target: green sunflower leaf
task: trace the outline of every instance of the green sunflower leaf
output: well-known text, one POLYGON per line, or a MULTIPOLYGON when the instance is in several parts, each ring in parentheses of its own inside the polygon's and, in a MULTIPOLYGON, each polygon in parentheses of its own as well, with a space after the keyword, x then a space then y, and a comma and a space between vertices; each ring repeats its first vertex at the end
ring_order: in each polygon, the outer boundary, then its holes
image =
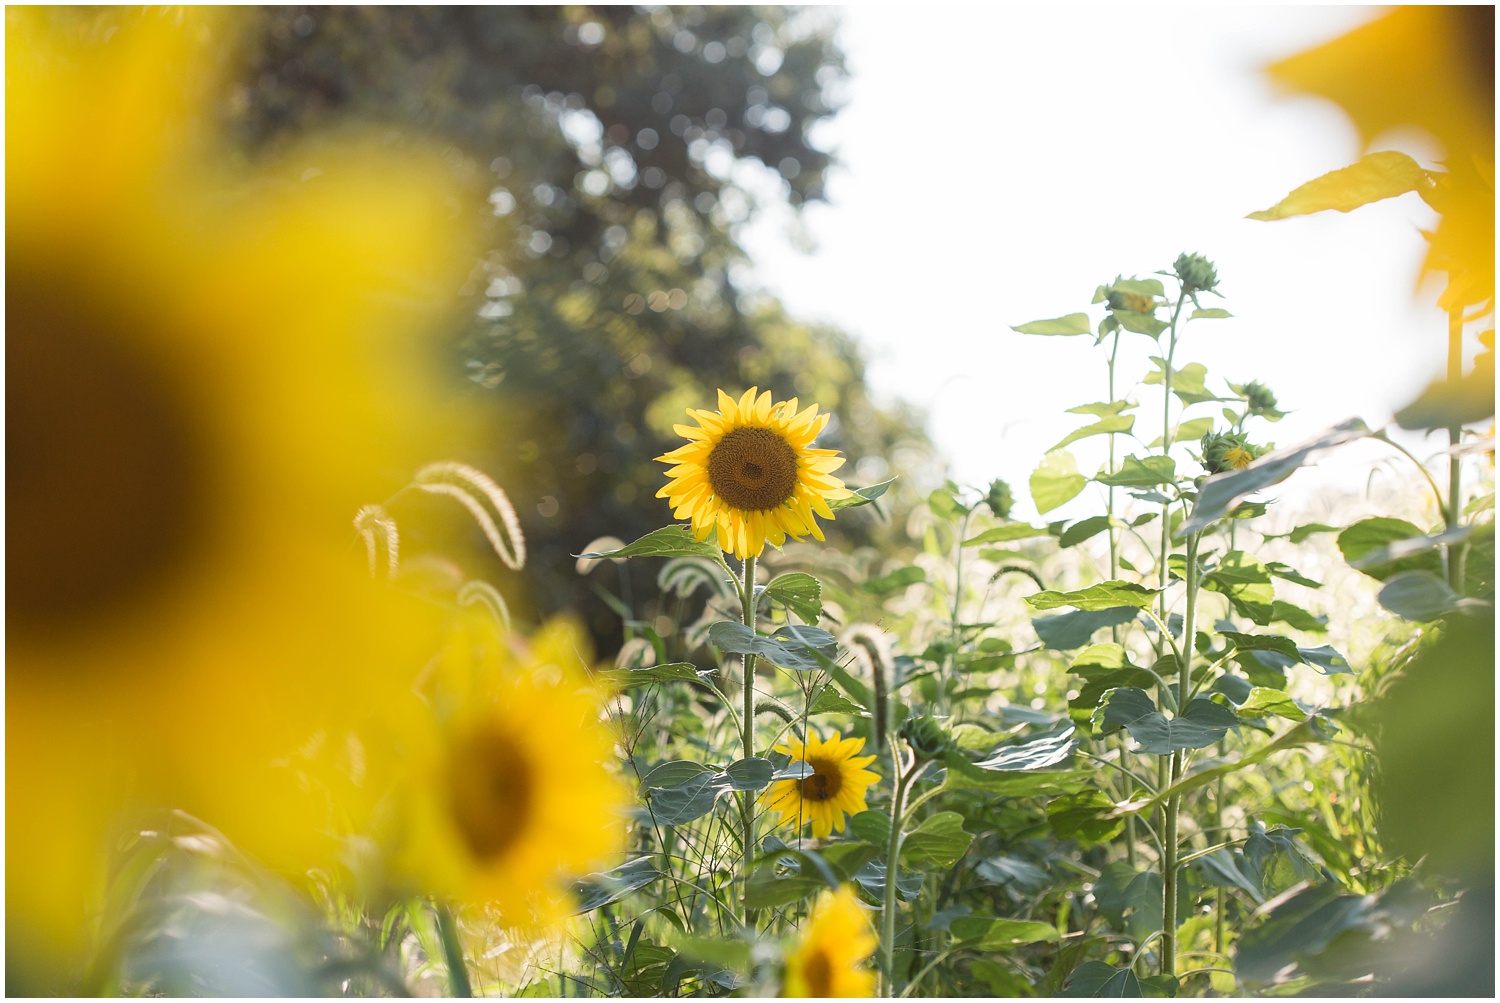
POLYGON ((708 632, 708 642, 725 654, 753 654, 764 657, 775 665, 796 671, 815 671, 824 667, 831 661, 836 650, 836 639, 829 632, 816 627, 788 624, 780 628, 770 637, 760 635, 743 623, 725 620, 712 624, 708 632))
POLYGON ((903 864, 934 867, 940 869, 951 868, 967 851, 974 837, 962 828, 963 816, 955 812, 939 812, 927 818, 914 830, 906 835, 901 848, 900 858, 903 864))
POLYGON ((1217 742, 1231 729, 1238 730, 1240 721, 1232 712, 1209 698, 1200 696, 1191 701, 1182 713, 1170 719, 1160 712, 1145 691, 1131 687, 1120 687, 1105 693, 1093 716, 1093 726, 1096 733, 1104 735, 1123 726, 1139 744, 1142 751, 1162 756, 1176 750, 1204 748, 1217 742))
POLYGON ((641 857, 607 871, 592 873, 572 883, 571 890, 578 903, 574 915, 584 913, 611 903, 640 888, 645 887, 662 875, 649 857, 641 857))
POLYGON ((950 931, 956 943, 966 948, 984 951, 1002 951, 1024 944, 1055 941, 1061 938, 1055 926, 1043 922, 976 916, 955 918, 950 925, 950 931))
POLYGON ((1088 314, 1079 312, 1053 319, 1035 321, 1019 325, 1013 325, 1011 329, 1019 333, 1031 335, 1068 336, 1093 334, 1092 326, 1088 314))
POLYGON ((832 500, 827 503, 831 511, 837 511, 869 504, 884 495, 897 478, 893 477, 885 481, 864 487, 851 489, 852 495, 847 498, 832 500))
POLYGON ((618 669, 608 670, 598 673, 598 677, 622 689, 651 684, 678 681, 701 682, 705 676, 695 665, 683 661, 632 669, 618 669))
POLYGON ((804 573, 790 573, 777 576, 764 589, 763 596, 777 602, 809 624, 816 625, 822 613, 821 584, 814 576, 804 573))
POLYGON ((1001 542, 1008 542, 1050 535, 1045 527, 1037 527, 1024 523, 1009 523, 1004 525, 993 527, 963 542, 964 546, 1001 542))
POLYGON ((1120 470, 1113 473, 1101 472, 1094 477, 1095 482, 1111 486, 1133 488, 1145 488, 1161 485, 1173 485, 1175 481, 1175 461, 1169 456, 1149 455, 1144 457, 1128 456, 1123 460, 1120 470))
POLYGON ((1032 624, 1039 638, 1048 649, 1069 650, 1087 645, 1094 634, 1101 628, 1132 622, 1140 613, 1135 606, 1119 606, 1114 608, 1092 611, 1079 610, 1054 616, 1034 618, 1032 624))
POLYGON ((725 768, 724 774, 728 781, 729 788, 736 791, 759 791, 771 783, 776 772, 774 765, 767 759, 757 757, 738 760, 725 768))
POLYGON ((698 542, 688 527, 681 525, 671 525, 651 532, 622 548, 613 551, 589 553, 574 556, 585 559, 700 556, 718 558, 720 551, 716 544, 707 540, 698 542))
POLYGON ((1044 513, 1055 509, 1079 494, 1087 484, 1087 479, 1078 472, 1077 463, 1073 456, 1064 450, 1058 450, 1048 453, 1030 476, 1029 484, 1034 503, 1039 513, 1044 513))
POLYGON ((1069 606, 1082 610, 1094 612, 1126 606, 1142 609, 1150 606, 1161 590, 1147 588, 1127 581, 1110 581, 1097 584, 1072 592, 1045 591, 1026 597, 1027 604, 1039 611, 1069 606))
POLYGON ((884 575, 861 584, 858 589, 876 595, 884 595, 926 580, 927 574, 923 569, 915 566, 904 566, 896 569, 884 575))

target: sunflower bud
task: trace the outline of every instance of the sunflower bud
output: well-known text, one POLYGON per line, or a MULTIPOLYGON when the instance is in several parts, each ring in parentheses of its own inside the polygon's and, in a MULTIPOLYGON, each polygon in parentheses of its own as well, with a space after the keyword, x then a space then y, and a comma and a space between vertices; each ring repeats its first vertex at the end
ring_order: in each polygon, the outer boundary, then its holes
POLYGON ((915 757, 920 761, 928 761, 940 759, 953 747, 953 740, 945 725, 929 715, 923 715, 905 720, 897 733, 911 749, 915 757))
POLYGON ((1154 312, 1158 304, 1154 297, 1146 294, 1111 288, 1108 292, 1107 301, 1110 309, 1139 313, 1150 314, 1154 312))
POLYGON ((1208 259, 1198 253, 1191 254, 1184 252, 1174 262, 1174 273, 1181 283, 1184 292, 1190 294, 1200 291, 1212 291, 1217 287, 1218 278, 1215 267, 1208 259))
POLYGON ((998 519, 1009 519, 1014 499, 1009 485, 1002 479, 996 478, 991 482, 984 502, 998 519))
POLYGON ((1200 443, 1203 467, 1212 475, 1245 468, 1265 452, 1264 448, 1249 443, 1244 433, 1218 433, 1210 432, 1203 437, 1200 443))
POLYGON ((1257 381, 1251 381, 1238 388, 1241 395, 1247 402, 1249 406, 1248 413, 1252 415, 1261 415, 1276 412, 1278 402, 1274 393, 1267 387, 1257 381))

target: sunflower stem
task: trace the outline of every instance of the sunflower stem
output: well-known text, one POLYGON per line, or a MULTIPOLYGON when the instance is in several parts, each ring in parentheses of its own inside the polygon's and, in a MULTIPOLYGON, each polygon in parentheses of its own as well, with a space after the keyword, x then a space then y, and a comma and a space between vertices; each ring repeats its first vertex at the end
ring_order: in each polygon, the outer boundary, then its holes
MULTIPOLYGON (((741 719, 743 759, 755 758, 754 726, 755 720, 755 692, 754 677, 756 658, 755 654, 747 653, 742 656, 742 683, 743 713, 741 719)), ((741 817, 742 821, 743 873, 747 898, 751 870, 756 850, 755 792, 748 791, 743 794, 741 817)), ((744 559, 741 585, 742 621, 753 634, 756 629, 756 605, 755 600, 756 556, 748 556, 744 559)), ((746 904, 744 911, 744 924, 747 929, 755 929, 756 913, 746 904)))
POLYGON ((899 746, 893 737, 890 741, 892 761, 897 773, 897 780, 890 807, 890 831, 887 845, 885 883, 883 891, 882 930, 880 941, 881 962, 880 967, 884 982, 881 995, 887 997, 897 996, 894 968, 894 951, 896 931, 896 914, 897 882, 899 874, 899 858, 903 837, 906 795, 918 765, 916 758, 904 764, 899 746))
MULTIPOLYGON (((1449 479, 1447 503, 1443 512, 1446 528, 1450 530, 1458 528, 1461 523, 1462 501, 1461 479, 1462 459, 1455 449, 1449 448, 1449 479)), ((1463 329, 1462 309, 1450 310, 1447 369, 1448 384, 1455 394, 1463 373, 1462 344, 1463 329)), ((1460 540, 1448 545, 1446 567, 1450 587, 1461 596, 1465 590, 1465 571, 1466 543, 1460 540)), ((1458 447, 1462 437, 1462 425, 1455 423, 1448 428, 1450 447, 1458 447)))
POLYGON ((457 998, 471 998, 473 994, 468 976, 457 924, 452 912, 445 904, 438 903, 434 906, 447 969, 451 996, 457 998))

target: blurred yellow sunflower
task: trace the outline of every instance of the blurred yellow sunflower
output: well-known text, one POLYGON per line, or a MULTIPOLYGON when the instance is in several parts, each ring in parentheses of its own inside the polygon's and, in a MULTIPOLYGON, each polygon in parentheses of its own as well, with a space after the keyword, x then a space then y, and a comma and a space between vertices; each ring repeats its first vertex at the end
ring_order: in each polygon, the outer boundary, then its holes
POLYGON ((613 757, 614 736, 601 719, 603 694, 586 679, 588 639, 576 622, 554 619, 527 642, 503 635, 488 613, 463 617, 434 673, 424 686, 423 724, 408 721, 393 729, 391 750, 401 761, 402 775, 383 834, 397 879, 448 900, 491 907, 506 926, 534 929, 553 926, 571 911, 567 882, 616 859, 625 850, 625 813, 632 800, 629 788, 610 773, 605 763, 613 757))
POLYGON ((287 148, 276 166, 246 173, 206 130, 206 105, 233 35, 233 15, 186 9, 149 11, 12 8, 6 9, 6 620, 6 753, 7 989, 55 991, 82 944, 88 903, 98 895, 111 819, 126 804, 161 804, 197 814, 272 865, 297 870, 335 857, 334 820, 358 818, 360 807, 332 796, 350 790, 338 736, 402 690, 442 644, 442 611, 370 581, 348 523, 360 506, 398 490, 424 462, 462 447, 470 421, 447 405, 437 375, 439 348, 422 337, 440 330, 473 260, 469 230, 455 210, 466 196, 442 158, 358 141, 287 148))
POLYGON ((836 891, 825 891, 816 902, 796 948, 786 956, 782 996, 790 998, 869 997, 875 994, 875 976, 860 966, 874 953, 878 942, 863 908, 852 891, 845 885, 836 891))
POLYGON ((776 781, 759 796, 763 806, 779 812, 778 824, 791 821, 799 828, 805 821, 811 821, 814 838, 827 838, 833 831, 843 831, 846 814, 854 814, 867 809, 865 796, 867 789, 881 778, 865 768, 878 757, 857 755, 864 747, 865 739, 856 737, 844 739, 837 732, 826 742, 810 728, 806 744, 793 738, 773 748, 788 756, 795 762, 806 762, 813 771, 812 775, 800 779, 776 781))
POLYGON ((845 461, 836 451, 810 446, 829 422, 829 414, 819 414, 816 403, 799 412, 797 398, 773 404, 770 391, 758 394, 753 386, 737 402, 721 389, 718 412, 688 409, 698 426, 675 425, 673 430, 691 441, 657 458, 670 465, 668 485, 657 493, 675 507, 674 518, 689 518, 694 535, 701 541, 715 533, 719 548, 741 560, 761 555, 768 540, 778 547, 789 537, 825 539, 814 517, 834 518, 827 502, 850 497, 841 480, 832 475, 845 461))
POLYGON ((1446 312, 1476 307, 1481 314, 1493 309, 1495 264, 1494 212, 1495 26, 1493 5, 1396 7, 1351 32, 1269 66, 1269 75, 1285 88, 1326 97, 1344 108, 1366 144, 1395 128, 1414 124, 1430 132, 1444 146, 1446 172, 1430 174, 1433 185, 1418 190, 1443 215, 1431 239, 1424 272, 1446 272, 1450 283, 1438 303, 1446 312))

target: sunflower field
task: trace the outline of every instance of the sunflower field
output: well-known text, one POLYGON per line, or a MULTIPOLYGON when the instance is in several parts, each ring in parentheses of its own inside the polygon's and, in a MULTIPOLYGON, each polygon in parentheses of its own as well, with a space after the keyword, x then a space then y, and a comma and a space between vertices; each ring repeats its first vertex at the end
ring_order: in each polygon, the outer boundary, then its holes
POLYGON ((1447 153, 1436 169, 1383 149, 1266 199, 1249 217, 1276 240, 1296 218, 1414 195, 1435 213, 1418 287, 1445 316, 1446 370, 1383 426, 1354 418, 1281 443, 1283 359, 1247 357, 1243 384, 1190 359, 1233 314, 1235 283, 1207 248, 1184 251, 1143 274, 1074 277, 1078 295, 1041 318, 1007 317, 986 335, 1054 353, 1056 404, 1072 431, 1029 459, 1026 484, 950 479, 915 407, 878 403, 858 343, 748 291, 740 228, 767 197, 738 167, 757 160, 791 209, 822 200, 832 157, 813 137, 847 73, 831 22, 793 7, 6 9, 6 990, 9 995, 452 996, 1493 996, 1495 983, 1494 8, 1401 8, 1264 70, 1282 88, 1331 100, 1367 143, 1397 127, 1425 130, 1447 153), (1281 497, 1324 461, 1381 455, 1364 488, 1281 497), (1372 84, 1370 65, 1420 69, 1372 84))

